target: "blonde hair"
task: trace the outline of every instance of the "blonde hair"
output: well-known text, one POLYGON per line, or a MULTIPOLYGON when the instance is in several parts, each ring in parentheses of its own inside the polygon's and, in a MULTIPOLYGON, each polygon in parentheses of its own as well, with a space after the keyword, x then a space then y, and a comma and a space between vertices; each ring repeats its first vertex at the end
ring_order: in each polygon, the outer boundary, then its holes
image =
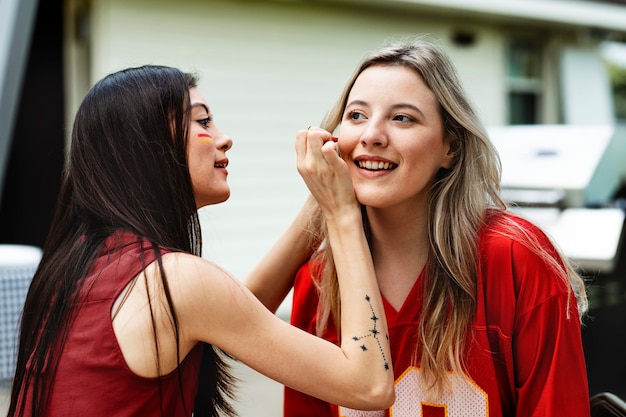
MULTIPOLYGON (((389 66, 401 66, 411 69, 421 76, 439 102, 444 130, 450 139, 451 148, 455 154, 455 161, 452 167, 439 173, 432 187, 429 214, 430 258, 424 284, 424 301, 414 358, 414 362, 419 362, 425 378, 435 395, 440 395, 448 385, 448 371, 463 371, 464 346, 476 308, 478 253, 477 245, 478 233, 485 221, 487 211, 503 212, 508 208, 500 196, 500 175, 501 169, 499 157, 463 88, 453 65, 443 50, 434 43, 419 37, 397 40, 366 56, 350 78, 339 100, 322 122, 322 127, 332 133, 340 124, 349 94, 358 76, 367 68, 378 65, 389 66)), ((314 254, 312 261, 321 267, 320 277, 314 278, 320 295, 318 310, 317 333, 321 335, 331 318, 339 329, 340 311, 339 291, 331 251, 322 249, 314 254)), ((584 285, 580 277, 560 255, 557 259, 526 234, 521 234, 516 224, 505 220, 503 224, 507 234, 518 239, 547 262, 577 294, 580 316, 588 309, 584 285)), ((319 210, 312 219, 318 239, 323 240, 326 234, 323 218, 319 210)), ((363 208, 364 227, 368 233, 367 216, 363 208)))

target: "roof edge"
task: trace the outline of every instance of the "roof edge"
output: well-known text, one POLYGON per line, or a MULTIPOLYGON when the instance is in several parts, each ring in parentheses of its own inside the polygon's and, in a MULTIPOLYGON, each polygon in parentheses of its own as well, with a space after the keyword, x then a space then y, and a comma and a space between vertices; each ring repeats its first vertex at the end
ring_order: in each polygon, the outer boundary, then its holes
MULTIPOLYGON (((431 9, 448 10, 454 12, 468 12, 493 17, 519 18, 534 21, 606 30, 626 34, 626 4, 608 3, 595 0, 461 0, 387 0, 383 2, 389 6, 409 8, 423 6, 431 9)), ((382 1, 368 1, 372 5, 381 6, 382 1)), ((347 0, 346 4, 355 0, 347 0)))

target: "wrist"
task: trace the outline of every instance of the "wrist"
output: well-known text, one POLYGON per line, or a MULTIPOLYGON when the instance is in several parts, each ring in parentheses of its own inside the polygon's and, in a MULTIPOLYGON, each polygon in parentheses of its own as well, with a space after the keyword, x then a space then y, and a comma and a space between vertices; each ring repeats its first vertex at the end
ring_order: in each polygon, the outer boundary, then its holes
POLYGON ((350 206, 328 214, 324 214, 329 231, 332 229, 340 230, 345 229, 362 229, 362 214, 359 206, 350 206))

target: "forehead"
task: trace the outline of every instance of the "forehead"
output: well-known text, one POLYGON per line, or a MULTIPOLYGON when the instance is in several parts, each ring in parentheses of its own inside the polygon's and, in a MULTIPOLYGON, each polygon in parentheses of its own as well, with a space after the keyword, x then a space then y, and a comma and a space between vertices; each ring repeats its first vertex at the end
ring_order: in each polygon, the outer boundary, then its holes
POLYGON ((350 92, 349 97, 362 94, 372 95, 372 97, 387 97, 391 96, 418 99, 416 98, 435 100, 435 95, 422 78, 416 71, 408 67, 400 65, 375 65, 367 68, 359 74, 350 92))
POLYGON ((207 102, 203 96, 197 88, 194 87, 189 89, 190 103, 191 101, 192 106, 200 104, 205 106, 208 111, 209 106, 207 102))

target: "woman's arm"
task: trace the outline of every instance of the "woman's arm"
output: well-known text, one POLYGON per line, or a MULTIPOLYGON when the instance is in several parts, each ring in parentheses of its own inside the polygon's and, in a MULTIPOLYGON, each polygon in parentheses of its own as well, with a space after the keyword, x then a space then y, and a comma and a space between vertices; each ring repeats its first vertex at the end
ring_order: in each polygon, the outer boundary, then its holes
POLYGON ((385 409, 394 402, 394 380, 388 343, 388 331, 382 302, 374 271, 373 264, 362 226, 361 212, 344 161, 339 158, 332 143, 323 143, 331 137, 326 131, 299 131, 297 139, 298 169, 326 217, 329 234, 329 244, 333 251, 341 293, 342 319, 340 347, 287 324, 273 315, 240 283, 206 260, 182 255, 175 270, 168 268, 167 272, 174 296, 186 349, 198 340, 213 344, 260 372, 286 385, 329 402, 357 409, 385 409))
MULTIPOLYGON (((351 314, 344 314, 344 336, 339 346, 294 327, 273 314, 239 281, 205 259, 177 254, 175 259, 168 253, 165 266, 181 329, 181 357, 185 356, 198 341, 210 343, 259 372, 285 385, 328 402, 356 409, 375 410, 388 408, 394 401, 393 373, 387 341, 387 327, 375 296, 368 301, 361 284, 353 285, 358 280, 351 280, 344 288, 352 291, 342 298, 342 307, 349 306, 351 314), (374 323, 373 316, 382 317, 374 323), (175 272, 169 267, 175 264, 175 272)), ((158 331, 172 336, 171 326, 164 322, 158 331)), ((174 351, 167 355, 162 350, 161 355, 175 358, 174 351)))
POLYGON ((292 223, 270 250, 245 279, 244 283, 269 310, 275 313, 278 308, 293 286, 294 278, 299 268, 309 257, 315 248, 309 231, 311 214, 316 206, 315 200, 311 194, 292 223))

